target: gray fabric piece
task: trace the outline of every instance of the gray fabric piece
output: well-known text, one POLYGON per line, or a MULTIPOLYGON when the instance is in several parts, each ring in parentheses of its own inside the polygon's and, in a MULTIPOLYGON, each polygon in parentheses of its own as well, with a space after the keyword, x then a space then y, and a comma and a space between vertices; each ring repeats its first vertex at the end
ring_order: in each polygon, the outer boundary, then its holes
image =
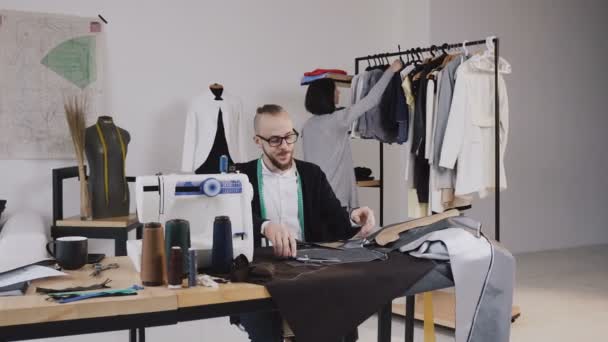
POLYGON ((462 62, 460 57, 457 57, 448 63, 443 69, 439 83, 439 88, 437 91, 437 108, 435 113, 433 151, 433 159, 437 164, 440 159, 440 155, 448 119, 456 78, 456 71, 462 62))
POLYGON ((421 249, 425 242, 440 242, 446 247, 450 257, 451 268, 456 289, 456 342, 476 342, 489 341, 508 342, 510 333, 510 318, 512 302, 514 281, 514 263, 512 255, 502 247, 496 246, 484 237, 476 238, 473 230, 468 229, 473 221, 464 217, 459 217, 461 223, 467 223, 467 229, 463 229, 456 225, 446 229, 434 231, 411 242, 401 247, 399 251, 424 253, 421 249))
POLYGON ((477 239, 471 234, 458 228, 449 228, 431 233, 399 249, 403 252, 409 252, 417 250, 424 241, 443 241, 448 248, 455 286, 456 300, 456 321, 455 342, 467 342, 473 323, 477 306, 491 261, 491 249, 489 243, 484 239, 477 239))
POLYGON ((352 125, 358 118, 373 108, 378 107, 383 93, 394 74, 392 71, 388 70, 384 73, 380 72, 381 78, 371 90, 355 105, 324 115, 316 115, 308 119, 302 130, 304 160, 318 165, 325 174, 335 194, 342 206, 352 208, 358 207, 358 200, 349 132, 352 125))
POLYGON ((478 307, 478 311, 472 327, 469 342, 483 342, 487 341, 508 342, 510 337, 511 319, 511 310, 513 302, 513 293, 515 278, 515 260, 512 254, 497 242, 491 240, 493 254, 492 265, 486 283, 485 289, 478 307))
MULTIPOLYGON (((379 106, 382 94, 381 93, 375 106, 367 110, 364 115, 358 118, 357 125, 357 131, 361 137, 370 139, 374 138, 373 133, 371 131, 374 126, 374 122, 375 118, 380 118, 381 114, 380 106, 379 106)), ((359 98, 365 97, 378 82, 381 77, 383 72, 381 70, 375 69, 367 72, 368 75, 366 81, 362 86, 362 90, 359 98)))
POLYGON ((434 269, 417 282, 409 289, 406 291, 405 296, 416 295, 425 292, 432 291, 440 289, 450 288, 454 286, 452 275, 449 263, 445 262, 436 265, 434 269))
POLYGON ((455 170, 441 167, 438 166, 440 155, 449 115, 456 78, 456 71, 462 62, 462 57, 457 57, 445 66, 441 75, 440 86, 437 92, 437 107, 435 115, 433 143, 432 146, 433 162, 436 167, 434 167, 434 181, 436 189, 453 189, 455 185, 455 170))
POLYGON ((418 249, 418 250, 410 252, 410 256, 411 255, 415 257, 437 260, 450 260, 450 257, 447 248, 443 242, 439 241, 425 241, 418 249))
MULTIPOLYGON (((336 262, 326 263, 321 263, 324 265, 341 264, 345 263, 364 262, 368 262, 381 259, 386 259, 387 255, 383 253, 361 247, 362 248, 353 248, 344 250, 323 248, 318 248, 298 250, 297 254, 297 258, 307 257, 311 259, 330 259, 337 260, 336 262)), ((299 260, 294 262, 289 262, 289 264, 297 263, 301 263, 299 260)))

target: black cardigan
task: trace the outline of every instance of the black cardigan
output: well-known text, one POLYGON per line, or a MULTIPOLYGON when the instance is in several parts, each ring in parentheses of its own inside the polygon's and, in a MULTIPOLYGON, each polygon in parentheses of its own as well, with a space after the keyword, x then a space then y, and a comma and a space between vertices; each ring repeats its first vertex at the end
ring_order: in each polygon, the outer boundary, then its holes
MULTIPOLYGON (((295 159, 297 169, 302 182, 302 190, 305 224, 304 235, 307 242, 326 242, 349 239, 359 231, 351 226, 348 212, 341 206, 323 172, 317 165, 295 159)), ((247 175, 254 189, 254 194, 252 204, 253 227, 254 233, 254 244, 256 248, 261 246, 261 226, 264 221, 261 217, 257 172, 257 159, 249 162, 235 165, 237 170, 247 175)))

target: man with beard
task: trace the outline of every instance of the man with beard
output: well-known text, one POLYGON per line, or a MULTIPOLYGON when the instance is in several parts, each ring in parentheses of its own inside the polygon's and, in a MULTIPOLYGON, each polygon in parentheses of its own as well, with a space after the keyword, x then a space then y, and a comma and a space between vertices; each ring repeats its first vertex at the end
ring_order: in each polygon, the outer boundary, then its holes
MULTIPOLYGON (((295 129, 289 115, 281 106, 268 104, 257 109, 254 121, 255 136, 254 140, 262 152, 261 158, 237 166, 238 170, 247 175, 254 188, 254 195, 252 203, 254 238, 254 244, 256 248, 261 246, 262 235, 269 240, 277 257, 295 257, 297 252, 296 240, 312 242, 325 242, 368 236, 374 227, 375 221, 372 210, 366 207, 356 208, 349 213, 336 197, 324 173, 317 165, 294 159, 294 148, 299 135, 295 129), (361 229, 357 230, 353 225, 360 225, 361 229)), ((252 341, 281 341, 281 334, 272 323, 276 321, 273 313, 254 313, 240 316, 240 323, 245 327, 252 341)))
POLYGON ((279 105, 267 104, 257 109, 254 123, 255 135, 254 140, 262 152, 261 158, 237 166, 238 170, 248 175, 254 189, 254 197, 252 205, 256 248, 261 246, 261 236, 266 237, 273 245, 275 254, 280 257, 296 257, 296 241, 323 242, 347 239, 354 237, 367 237, 375 225, 374 213, 368 207, 356 208, 349 213, 340 204, 327 180, 325 175, 317 165, 294 159, 293 155, 295 144, 299 136, 287 112, 279 105), (351 223, 362 226, 358 233, 351 223))

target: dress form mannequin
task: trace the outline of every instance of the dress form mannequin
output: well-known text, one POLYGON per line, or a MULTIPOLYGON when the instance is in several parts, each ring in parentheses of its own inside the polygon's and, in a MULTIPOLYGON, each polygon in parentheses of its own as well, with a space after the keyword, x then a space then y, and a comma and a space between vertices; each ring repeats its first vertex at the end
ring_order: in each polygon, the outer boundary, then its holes
POLYGON ((130 136, 128 132, 116 126, 110 116, 100 116, 96 124, 87 128, 85 132, 85 152, 87 157, 89 170, 89 189, 91 201, 92 215, 93 219, 123 216, 129 215, 129 191, 125 176, 125 167, 127 146, 130 141, 130 136))
MULTIPOLYGON (((203 164, 198 167, 195 171, 196 174, 212 174, 219 173, 219 160, 222 154, 228 156, 228 164, 233 165, 234 164, 228 150, 223 120, 223 114, 221 109, 218 114, 218 123, 212 148, 207 158, 203 164)), ((215 83, 209 86, 212 93, 215 97, 214 101, 223 101, 222 96, 224 88, 221 84, 215 83)))

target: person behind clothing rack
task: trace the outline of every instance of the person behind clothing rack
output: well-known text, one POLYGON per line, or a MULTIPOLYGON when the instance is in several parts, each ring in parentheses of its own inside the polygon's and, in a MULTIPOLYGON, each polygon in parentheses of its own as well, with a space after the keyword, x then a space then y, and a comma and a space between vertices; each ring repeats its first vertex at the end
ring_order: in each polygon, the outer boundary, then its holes
POLYGON ((402 69, 402 64, 400 60, 395 60, 383 74, 366 96, 352 106, 344 108, 335 108, 339 101, 339 92, 333 80, 325 78, 311 82, 306 93, 305 104, 307 111, 314 115, 305 122, 302 131, 304 160, 317 164, 326 175, 331 186, 343 207, 354 208, 358 207, 356 187, 349 132, 354 122, 371 109, 379 105, 383 94, 395 73, 402 69))

